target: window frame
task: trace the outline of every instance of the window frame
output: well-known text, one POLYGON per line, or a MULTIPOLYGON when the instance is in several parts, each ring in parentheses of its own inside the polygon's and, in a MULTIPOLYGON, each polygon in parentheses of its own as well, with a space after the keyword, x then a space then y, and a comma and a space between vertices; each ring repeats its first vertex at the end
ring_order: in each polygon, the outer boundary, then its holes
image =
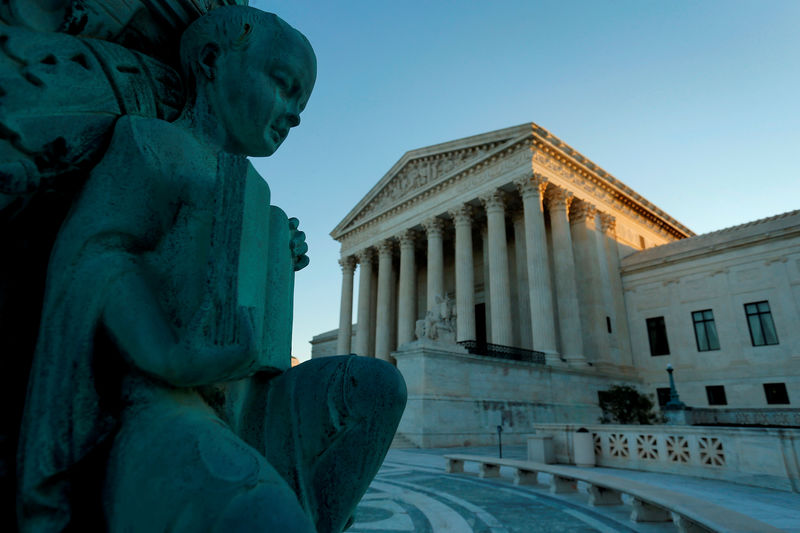
POLYGON ((704 309, 691 312, 694 333, 698 352, 716 351, 720 350, 719 336, 717 331, 713 314, 713 309, 704 309), (698 326, 702 326, 706 345, 705 348, 701 346, 700 337, 698 333, 698 326), (709 333, 710 329, 713 331, 713 338, 715 341, 715 347, 711 341, 712 337, 709 333), (705 316, 707 312, 711 317, 705 316), (695 316, 699 314, 699 319, 695 316))
MULTIPOLYGON (((649 344, 651 357, 659 356, 670 355, 670 351, 665 318, 664 316, 655 316, 646 319, 647 336, 649 344), (654 337, 656 337, 658 333, 657 329, 660 324, 661 328, 661 332, 663 332, 663 348, 666 350, 661 353, 656 353, 658 345, 654 343, 654 337), (650 327, 652 323, 654 327, 650 327)), ((655 342, 659 342, 657 338, 655 342)))
POLYGON ((765 395, 765 398, 767 405, 791 405, 791 403, 788 394, 788 390, 785 382, 772 382, 770 383, 763 383, 763 387, 765 395), (770 394, 769 389, 770 386, 775 387, 782 386, 782 393, 777 394, 779 400, 785 398, 786 401, 774 401, 770 401, 772 396, 772 398, 774 400, 776 395, 770 394))
POLYGON ((727 397, 724 385, 706 385, 705 388, 707 398, 707 402, 709 406, 724 406, 728 405, 727 401, 727 397), (712 396, 715 396, 721 393, 721 402, 712 402, 712 396))
POLYGON ((768 300, 761 300, 761 301, 745 303, 744 309, 752 346, 754 347, 778 345, 779 341, 778 335, 775 326, 768 300), (758 324, 759 343, 754 333, 753 324, 758 324), (766 338, 770 335, 764 334, 766 330, 775 338, 766 338), (750 310, 754 307, 755 311, 750 310), (766 306, 766 309, 761 308, 766 306))

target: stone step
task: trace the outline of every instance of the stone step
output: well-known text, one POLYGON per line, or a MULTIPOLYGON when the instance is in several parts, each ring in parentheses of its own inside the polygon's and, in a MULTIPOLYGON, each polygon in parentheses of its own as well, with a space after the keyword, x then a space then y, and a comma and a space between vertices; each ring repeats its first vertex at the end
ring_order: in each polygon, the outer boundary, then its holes
POLYGON ((403 434, 398 431, 395 435, 390 447, 391 448, 399 449, 408 448, 420 448, 410 438, 403 434))

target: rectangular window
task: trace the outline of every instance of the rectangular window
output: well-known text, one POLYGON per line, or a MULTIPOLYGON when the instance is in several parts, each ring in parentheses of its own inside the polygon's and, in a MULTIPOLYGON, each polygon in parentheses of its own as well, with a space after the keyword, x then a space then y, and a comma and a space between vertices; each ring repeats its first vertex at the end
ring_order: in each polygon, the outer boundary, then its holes
POLYGON ((665 324, 663 315, 662 317, 655 317, 646 319, 651 356, 669 355, 670 354, 665 324))
POLYGON ((607 331, 608 333, 612 333, 612 327, 610 317, 606 316, 606 321, 607 331))
POLYGON ((790 403, 785 383, 763 383, 766 399, 768 404, 788 404, 790 403))
POLYGON ((658 402, 658 406, 662 407, 666 406, 670 399, 670 388, 668 387, 656 388, 658 402))
POLYGON ((727 405, 726 396, 724 386, 719 385, 715 386, 706 386, 706 390, 708 402, 709 405, 727 405))
POLYGON ((778 344, 778 337, 774 325, 768 301, 762 301, 760 302, 744 304, 752 345, 755 346, 774 345, 778 344))
POLYGON ((712 310, 705 310, 692 312, 697 349, 702 352, 705 351, 719 350, 720 348, 712 310))

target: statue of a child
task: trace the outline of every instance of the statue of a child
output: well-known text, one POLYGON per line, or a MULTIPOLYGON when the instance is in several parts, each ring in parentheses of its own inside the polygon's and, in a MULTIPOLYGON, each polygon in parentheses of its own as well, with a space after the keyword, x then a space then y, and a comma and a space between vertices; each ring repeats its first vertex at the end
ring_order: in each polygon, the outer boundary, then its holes
POLYGON ((307 265, 305 237, 279 209, 269 206, 269 189, 243 156, 271 156, 299 120, 315 82, 316 58, 306 38, 274 15, 243 6, 217 8, 191 25, 182 38, 181 59, 192 93, 181 117, 175 122, 125 116, 118 121, 107 153, 91 174, 62 227, 51 255, 40 333, 28 393, 20 443, 18 508, 21 531, 97 530, 124 531, 252 531, 335 532, 342 531, 388 449, 405 403, 405 384, 396 369, 375 359, 344 356, 311 361, 288 370, 293 272, 307 265))

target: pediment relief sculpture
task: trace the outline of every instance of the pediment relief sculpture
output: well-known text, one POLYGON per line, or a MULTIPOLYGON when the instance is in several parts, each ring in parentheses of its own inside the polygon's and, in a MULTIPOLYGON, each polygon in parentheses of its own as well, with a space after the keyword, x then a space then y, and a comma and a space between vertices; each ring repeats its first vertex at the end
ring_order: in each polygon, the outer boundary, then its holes
POLYGON ((357 225, 373 217, 386 209, 399 204, 413 197, 428 186, 448 178, 454 173, 467 169, 511 139, 504 139, 498 141, 432 155, 412 160, 405 164, 372 198, 353 220, 349 226, 357 225))

